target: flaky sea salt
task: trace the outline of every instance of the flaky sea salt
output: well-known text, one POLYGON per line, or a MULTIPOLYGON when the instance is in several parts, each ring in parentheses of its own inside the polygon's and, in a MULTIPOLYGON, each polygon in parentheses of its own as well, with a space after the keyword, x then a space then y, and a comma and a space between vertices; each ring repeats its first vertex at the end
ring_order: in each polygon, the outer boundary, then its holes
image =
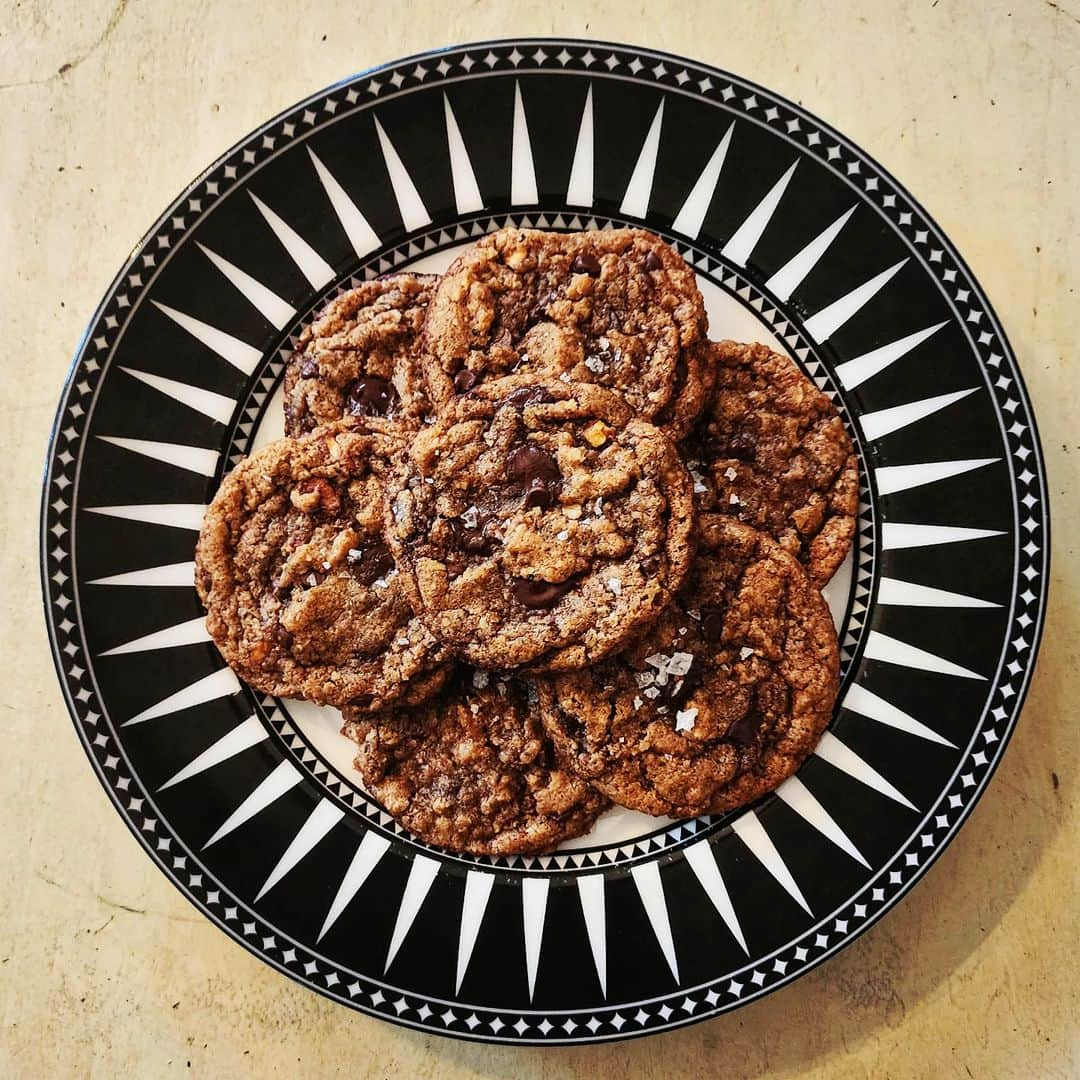
POLYGON ((740 660, 745 660, 755 655, 755 650, 749 647, 745 646, 740 649, 740 655, 739 653, 740 660))
POLYGON ((473 684, 476 689, 484 689, 489 685, 490 677, 489 672, 480 670, 473 671, 473 684))
POLYGON ((606 584, 607 589, 615 596, 620 596, 622 591, 621 583, 618 579, 612 578, 607 581, 606 584))
POLYGON ((696 707, 691 707, 685 710, 681 710, 676 713, 675 731, 690 731, 694 726, 698 711, 696 707))
POLYGON ((590 355, 584 361, 587 369, 596 374, 600 374, 604 372, 606 365, 602 357, 595 355, 590 355))
POLYGON ((653 686, 645 689, 643 692, 645 697, 649 698, 650 700, 654 700, 660 695, 660 691, 657 687, 653 686))
POLYGON ((679 676, 683 676, 688 673, 692 665, 694 658, 692 654, 684 652, 675 652, 667 663, 667 669, 669 673, 679 676))
POLYGON ((563 541, 567 540, 569 536, 568 530, 562 530, 556 535, 556 539, 563 541))

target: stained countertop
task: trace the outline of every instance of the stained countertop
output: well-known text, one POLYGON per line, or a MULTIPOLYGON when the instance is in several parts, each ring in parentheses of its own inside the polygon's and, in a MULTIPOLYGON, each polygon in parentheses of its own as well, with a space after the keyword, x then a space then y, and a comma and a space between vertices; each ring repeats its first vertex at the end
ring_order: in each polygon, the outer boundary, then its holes
POLYGON ((550 1077, 583 1075, 774 1077, 1068 1077, 1080 1075, 1080 977, 1073 953, 1080 935, 1077 768, 1080 757, 1080 565, 1075 556, 1080 470, 1080 305, 1076 294, 1080 252, 1080 143, 1073 132, 1080 99, 1080 1, 962 4, 953 0, 646 4, 611 2, 366 4, 279 0, 169 4, 135 0, 90 0, 80 5, 14 0, 0 10, 0 253, 0 307, 8 343, 0 352, 0 604, 0 719, 5 767, 0 774, 0 1073, 9 1076, 157 1076, 550 1077), (905 901, 847 949, 790 986, 732 1014, 666 1035, 601 1048, 511 1048, 471 1045, 392 1026, 341 1008, 282 977, 234 944, 193 909, 142 852, 104 795, 71 729, 48 654, 37 581, 37 511, 48 430, 70 358, 100 296, 143 232, 190 178, 261 121, 324 85, 374 64, 443 44, 518 35, 563 35, 635 42, 716 63, 784 94, 836 126, 906 184, 955 243, 992 300, 1021 363, 1047 455, 1054 535, 1050 605, 1039 666, 1018 730, 985 796, 951 847, 905 901))

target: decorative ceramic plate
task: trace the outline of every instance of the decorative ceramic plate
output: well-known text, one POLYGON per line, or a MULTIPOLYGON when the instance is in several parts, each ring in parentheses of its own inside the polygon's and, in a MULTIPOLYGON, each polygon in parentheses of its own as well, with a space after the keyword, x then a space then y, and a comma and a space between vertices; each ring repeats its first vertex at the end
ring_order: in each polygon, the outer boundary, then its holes
POLYGON ((206 916, 263 961, 336 1001, 395 1023, 475 1040, 542 1043, 602 1041, 669 1029, 734 1009, 793 980, 865 931, 923 875, 967 817, 999 760, 1024 698, 1043 622, 1049 529, 1043 468, 1033 417, 1013 355, 987 299, 946 237, 895 179, 828 125, 758 85, 695 62, 630 46, 544 39, 484 43, 414 57, 337 84, 271 120, 213 164, 166 210, 110 286, 80 344, 57 414, 45 477, 40 544, 46 613, 59 676, 80 740, 119 813, 156 863, 206 916), (281 434, 281 369, 301 326, 337 291, 395 268, 442 269, 468 240, 509 223, 557 230, 644 225, 665 237, 698 269, 714 336, 759 340, 786 351, 837 401, 860 454, 863 489, 856 549, 827 591, 843 643, 843 684, 834 722, 800 773, 749 809, 679 822, 612 810, 589 835, 547 857, 475 858, 436 850, 406 833, 360 788, 336 711, 258 695, 238 681, 209 642, 192 582, 194 539, 220 477, 253 447, 281 434))

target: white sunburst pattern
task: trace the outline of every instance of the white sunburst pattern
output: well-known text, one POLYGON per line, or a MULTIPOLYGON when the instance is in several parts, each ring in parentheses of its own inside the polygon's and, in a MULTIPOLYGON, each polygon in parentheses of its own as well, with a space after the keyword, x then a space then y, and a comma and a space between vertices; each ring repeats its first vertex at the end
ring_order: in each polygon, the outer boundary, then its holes
MULTIPOLYGON (((965 818, 995 764, 1025 688, 1041 622, 1045 568, 1045 499, 1037 443, 1015 366, 988 306, 949 246, 909 197, 852 146, 790 104, 701 65, 621 47, 542 41, 453 50, 356 79, 306 101, 231 152, 165 214, 112 288, 79 352, 54 431, 42 518, 42 565, 53 643, 68 703, 88 754, 125 819, 156 861, 219 925, 269 962, 326 994, 397 1022, 486 1039, 517 1041, 592 1040, 669 1027, 731 1007, 781 984, 842 945, 905 892, 965 818), (789 944, 762 957, 743 933, 736 885, 707 840, 697 839, 680 856, 747 961, 706 984, 681 987, 678 942, 659 864, 644 858, 632 864, 633 884, 675 988, 657 986, 658 997, 588 1010, 495 1009, 421 995, 343 967, 315 947, 364 887, 371 869, 397 845, 382 835, 386 822, 374 820, 361 837, 333 903, 302 942, 269 924, 256 908, 258 888, 241 897, 212 875, 196 850, 256 825, 261 810, 305 782, 299 767, 282 758, 209 837, 182 839, 159 811, 157 799, 132 768, 117 726, 167 725, 178 712, 241 690, 225 668, 182 686, 162 686, 160 696, 132 716, 112 716, 102 699, 82 626, 72 553, 78 470, 98 389, 129 314, 202 214, 294 141, 346 112, 435 83, 475 77, 483 70, 527 75, 551 68, 652 85, 659 91, 655 115, 622 200, 626 215, 645 216, 656 171, 666 96, 691 93, 726 110, 733 123, 769 128, 836 172, 904 238, 914 257, 940 285, 986 374, 986 387, 903 400, 858 418, 864 438, 875 442, 947 409, 970 393, 990 393, 1001 418, 1002 452, 1014 485, 1018 526, 1016 580, 1005 650, 996 662, 977 672, 874 626, 865 643, 879 663, 987 684, 988 703, 969 743, 957 747, 927 723, 854 680, 842 704, 853 715, 956 753, 956 769, 937 799, 918 807, 887 777, 887 763, 867 761, 836 735, 825 736, 817 755, 858 785, 912 817, 911 838, 834 913, 813 913, 763 816, 752 811, 737 818, 731 834, 809 915, 789 944)), ((172 470, 210 477, 232 462, 235 451, 108 432, 113 447, 172 470)), ((344 810, 325 799, 313 805, 283 845, 259 895, 281 888, 309 852, 344 823, 344 810)), ((496 874, 468 869, 452 983, 468 992, 468 965, 484 941, 485 914, 496 874)), ((586 922, 581 941, 606 997, 613 992, 605 958, 606 925, 616 916, 604 902, 606 875, 597 868, 576 878, 586 922)), ((995 533, 956 521, 890 521, 881 539, 884 550, 977 543, 995 533)), ((802 780, 777 796, 854 866, 865 860, 834 811, 802 780)), ((903 264, 893 262, 810 317, 804 327, 813 341, 824 341, 891 284, 903 264)), ((792 168, 764 181, 759 202, 724 260, 712 260, 721 282, 753 249, 800 170, 792 168)), ((813 267, 847 223, 822 221, 818 238, 775 271, 764 293, 738 294, 763 315, 813 267)), ((200 503, 94 505, 84 509, 127 528, 197 529, 200 503)), ((157 305, 163 316, 245 376, 255 371, 254 346, 171 305, 157 305)), ((891 577, 878 585, 878 609, 915 606, 944 611, 985 607, 998 602, 891 577)), ((174 792, 262 742, 249 716, 178 770, 160 787, 174 792)), ((514 884, 521 892, 525 945, 520 964, 530 992, 543 973, 548 886, 514 884)), ((567 203, 592 206, 594 98, 590 87, 581 117, 568 119, 568 139, 575 145, 567 203)), ((205 259, 275 327, 285 323, 285 302, 232 261, 236 253, 204 249, 205 259)), ((907 337, 837 367, 836 376, 848 391, 897 362, 938 329, 913 325, 907 337)), ((375 120, 403 222, 419 230, 432 222, 387 127, 375 120)), ((315 289, 331 284, 320 257, 277 209, 255 203, 266 224, 315 289)), ((95 590, 179 588, 190 563, 124 567, 84 585, 95 590)), ((896 464, 879 488, 902 492, 989 464, 984 459, 896 464)), ((121 664, 132 654, 205 645, 186 620, 103 649, 121 664)), ((192 387, 131 368, 124 374, 220 424, 227 404, 192 387)), ((443 111, 450 151, 465 155, 452 174, 457 208, 472 206, 479 192, 448 90, 443 111)), ((311 163, 357 254, 370 240, 335 180, 313 155, 311 163)), ((442 863, 416 854, 415 920, 442 863)), ((718 143, 701 179, 700 203, 731 149, 718 143)), ((515 129, 519 148, 527 144, 528 110, 515 92, 515 129)), ((870 588, 857 580, 852 613, 864 626, 870 588)), ((475 222, 440 230, 456 242, 485 230, 475 222)), ((373 273, 384 272, 414 255, 408 248, 402 258, 378 256, 373 273)), ((255 375, 256 395, 268 395, 276 376, 255 375)), ((233 433, 242 441, 249 423, 245 404, 233 433)), ((692 207, 678 220, 700 228, 699 207, 692 207)), ((410 238, 416 255, 442 240, 410 238)), ((801 360, 820 382, 811 346, 801 360)), ((529 193, 527 172, 518 172, 519 192, 529 193)))

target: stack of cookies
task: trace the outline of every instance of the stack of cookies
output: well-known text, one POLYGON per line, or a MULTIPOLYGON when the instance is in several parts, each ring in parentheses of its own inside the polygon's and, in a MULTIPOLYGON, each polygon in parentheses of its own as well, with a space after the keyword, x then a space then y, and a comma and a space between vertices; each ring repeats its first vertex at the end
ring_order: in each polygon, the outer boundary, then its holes
POLYGON ((569 234, 503 229, 470 246, 441 278, 402 274, 374 280, 336 298, 302 335, 285 379, 286 438, 252 455, 226 477, 206 516, 197 551, 197 583, 211 635, 231 666, 256 690, 341 707, 363 784, 401 823, 425 840, 459 851, 492 854, 543 852, 586 832, 611 802, 655 815, 685 816, 728 810, 766 793, 797 769, 831 718, 838 684, 838 648, 830 614, 820 592, 851 546, 858 495, 857 460, 834 406, 790 360, 761 345, 709 341, 704 304, 692 270, 660 238, 638 229, 569 234))

